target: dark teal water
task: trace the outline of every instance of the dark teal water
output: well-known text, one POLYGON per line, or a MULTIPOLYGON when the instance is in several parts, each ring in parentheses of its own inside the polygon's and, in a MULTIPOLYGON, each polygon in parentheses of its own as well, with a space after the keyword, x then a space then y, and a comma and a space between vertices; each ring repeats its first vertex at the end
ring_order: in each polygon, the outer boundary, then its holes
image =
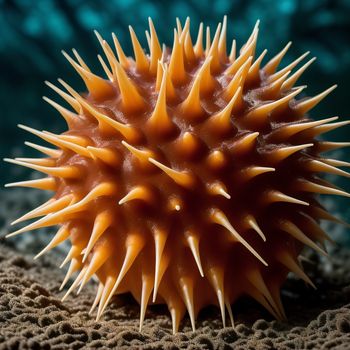
MULTIPOLYGON (((308 85, 308 94, 312 95, 321 91, 335 83, 339 85, 338 89, 311 113, 316 119, 337 115, 342 119, 349 118, 350 86, 350 0, 281 0, 277 1, 265 0, 235 0, 147 1, 127 0, 123 1, 49 0, 0 0, 0 97, 1 115, 0 156, 18 156, 24 153, 30 155, 31 151, 23 146, 23 140, 34 139, 15 127, 20 122, 34 127, 56 131, 63 131, 64 125, 56 113, 40 98, 44 94, 58 100, 55 95, 44 85, 43 80, 55 81, 60 76, 74 86, 83 89, 82 83, 61 54, 60 49, 70 50, 74 46, 90 66, 98 72, 103 73, 96 57, 100 51, 98 43, 93 33, 93 29, 97 29, 106 39, 110 40, 110 33, 114 31, 128 54, 132 54, 128 29, 129 23, 133 26, 142 43, 146 47, 144 32, 147 26, 147 17, 152 16, 162 42, 172 43, 173 29, 177 15, 183 22, 186 16, 190 16, 193 36, 197 30, 199 22, 203 21, 214 29, 225 13, 229 17, 228 37, 237 39, 240 45, 246 40, 256 20, 261 19, 258 53, 267 48, 270 54, 276 53, 291 39, 293 44, 284 63, 289 62, 308 50, 318 58, 300 81, 308 85)), ((1 183, 22 177, 23 171, 1 161, 0 170, 1 183)), ((331 203, 344 215, 349 215, 349 200, 337 199, 331 203)), ((350 126, 329 135, 329 139, 350 140, 350 126)), ((345 161, 349 156, 350 152, 344 152, 341 156, 345 161)), ((346 190, 350 189, 350 184, 342 183, 346 190)))

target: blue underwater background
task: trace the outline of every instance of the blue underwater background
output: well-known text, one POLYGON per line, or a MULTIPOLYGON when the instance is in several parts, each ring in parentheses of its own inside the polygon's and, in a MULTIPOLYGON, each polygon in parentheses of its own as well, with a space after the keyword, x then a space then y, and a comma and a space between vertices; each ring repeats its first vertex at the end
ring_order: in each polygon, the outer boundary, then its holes
MULTIPOLYGON (((174 1, 118 0, 99 1, 71 0, 0 0, 0 104, 1 108, 0 157, 34 156, 34 152, 22 144, 26 140, 37 140, 16 127, 19 122, 36 128, 59 132, 64 130, 64 124, 58 114, 40 98, 45 95, 59 101, 52 91, 44 84, 44 80, 55 81, 60 77, 79 90, 84 90, 83 84, 60 52, 61 48, 67 51, 74 47, 94 71, 103 74, 96 55, 102 51, 92 30, 96 29, 110 42, 112 31, 116 33, 127 54, 132 55, 128 24, 133 26, 143 46, 147 47, 144 32, 148 25, 147 18, 152 17, 161 41, 171 46, 176 16, 183 22, 187 16, 191 16, 191 32, 194 38, 201 21, 215 29, 218 22, 227 14, 229 23, 228 28, 229 41, 235 37, 241 46, 249 35, 257 19, 261 20, 257 54, 267 47, 270 55, 277 53, 291 39, 293 44, 283 62, 283 66, 310 49, 311 57, 318 57, 299 82, 308 85, 307 95, 315 95, 337 82, 338 88, 310 113, 316 119, 338 115, 342 121, 350 118, 350 0, 344 0, 208 0, 174 1)), ((0 185, 10 181, 19 181, 28 177, 28 171, 0 162, 0 185)), ((349 199, 324 197, 324 204, 344 219, 350 219, 349 199)), ((326 135, 329 140, 350 141, 350 126, 326 135)), ((337 226, 330 226, 335 236, 341 236, 350 243, 349 234, 337 226)), ((331 178, 340 186, 349 191, 350 182, 343 179, 331 178)), ((342 150, 334 155, 343 160, 349 160, 350 150, 342 150)))

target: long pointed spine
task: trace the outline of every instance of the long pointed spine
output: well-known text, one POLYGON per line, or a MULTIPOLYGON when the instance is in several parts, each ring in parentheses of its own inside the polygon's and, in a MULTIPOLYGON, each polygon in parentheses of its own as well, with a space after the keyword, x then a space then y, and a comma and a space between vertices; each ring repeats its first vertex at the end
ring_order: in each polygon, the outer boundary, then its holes
POLYGON ((144 72, 148 71, 149 67, 149 62, 137 37, 132 27, 130 26, 129 25, 129 29, 133 47, 136 63, 136 69, 140 72, 144 72))
POLYGON ((147 124, 153 133, 162 135, 171 133, 175 127, 171 120, 170 116, 168 114, 166 97, 167 79, 168 72, 166 68, 163 73, 163 77, 157 101, 153 112, 150 118, 148 119, 147 124))

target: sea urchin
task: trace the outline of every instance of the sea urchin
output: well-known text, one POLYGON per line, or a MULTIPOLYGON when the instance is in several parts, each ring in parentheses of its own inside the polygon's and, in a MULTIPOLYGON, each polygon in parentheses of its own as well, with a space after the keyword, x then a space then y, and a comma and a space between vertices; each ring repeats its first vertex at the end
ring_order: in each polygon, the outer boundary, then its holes
POLYGON ((71 262, 62 288, 75 272, 79 272, 63 299, 79 286, 79 291, 95 274, 100 282, 91 311, 98 305, 98 320, 114 294, 130 292, 141 305, 140 330, 149 302, 168 304, 175 333, 187 308, 193 330, 196 316, 203 307, 212 304, 220 308, 224 326, 226 308, 233 325, 231 305, 243 294, 253 297, 278 319, 286 318, 278 292, 289 270, 313 286, 297 260, 303 246, 309 246, 324 255, 323 242, 329 238, 317 224, 320 219, 338 221, 318 204, 315 194, 348 194, 316 176, 320 172, 350 176, 335 166, 349 166, 346 162, 320 157, 320 153, 350 145, 344 142, 339 143, 316 140, 316 136, 349 123, 335 121, 337 117, 312 121, 305 114, 332 91, 334 86, 314 97, 295 100, 305 87, 295 87, 297 80, 313 59, 291 74, 307 53, 281 70, 277 69, 290 44, 263 66, 262 62, 267 50, 255 59, 258 24, 236 56, 235 40, 230 54, 226 52, 226 16, 212 38, 207 27, 205 49, 202 43, 204 25, 200 25, 196 44, 192 44, 189 18, 183 28, 178 21, 172 49, 160 45, 151 19, 147 36, 150 53, 145 54, 132 28, 130 32, 135 58, 126 57, 114 33, 113 39, 118 60, 109 44, 96 33, 108 62, 98 56, 108 80, 94 74, 74 49, 75 59, 63 53, 85 82, 89 94, 79 94, 64 81, 59 80, 67 92, 50 83, 46 83, 72 107, 73 112, 45 97, 46 101, 58 110, 68 124, 68 131, 58 135, 24 126, 20 127, 54 145, 55 149, 26 143, 48 156, 44 158, 21 158, 7 161, 43 172, 49 176, 41 179, 7 184, 56 191, 52 199, 18 219, 13 223, 44 216, 36 221, 14 232, 8 236, 47 226, 62 225, 51 242, 38 256, 69 238, 72 247, 63 263, 71 262))

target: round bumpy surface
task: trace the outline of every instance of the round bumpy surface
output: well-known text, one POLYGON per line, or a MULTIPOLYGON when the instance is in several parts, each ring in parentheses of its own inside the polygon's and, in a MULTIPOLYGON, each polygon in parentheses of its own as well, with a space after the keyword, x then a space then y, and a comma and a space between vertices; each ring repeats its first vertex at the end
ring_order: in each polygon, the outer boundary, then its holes
POLYGON ((237 54, 234 40, 229 56, 226 49, 226 16, 213 36, 207 27, 205 49, 203 45, 203 24, 200 25, 196 44, 192 44, 189 18, 183 28, 178 21, 172 49, 160 45, 151 19, 147 36, 150 53, 145 54, 132 28, 130 32, 135 55, 135 59, 126 57, 114 33, 113 39, 118 60, 109 44, 96 32, 108 62, 98 56, 108 79, 93 74, 77 52, 73 50, 75 59, 63 53, 85 82, 89 93, 81 95, 60 79, 65 91, 47 82, 72 108, 73 112, 47 98, 44 99, 58 110, 67 122, 68 130, 60 135, 19 126, 54 145, 55 149, 27 143, 49 157, 35 159, 23 158, 7 161, 46 173, 49 177, 9 184, 55 191, 53 198, 14 222, 43 217, 9 235, 59 223, 60 229, 46 248, 38 256, 69 238, 71 248, 63 264, 71 262, 62 288, 74 273, 79 272, 64 298, 76 288, 80 290, 95 274, 100 282, 91 312, 98 306, 97 319, 101 317, 113 294, 130 292, 140 304, 140 330, 148 304, 152 303, 166 303, 172 316, 173 332, 177 331, 181 320, 187 310, 194 330, 196 314, 204 307, 213 303, 220 308, 223 326, 226 320, 225 310, 233 323, 231 306, 242 294, 253 297, 278 319, 286 318, 278 292, 288 272, 293 272, 312 285, 298 261, 298 257, 305 244, 324 255, 323 243, 329 238, 317 224, 320 219, 339 221, 324 210, 315 197, 316 193, 349 195, 316 176, 319 172, 349 176, 336 166, 349 166, 346 162, 321 157, 320 153, 350 145, 345 142, 336 143, 316 140, 317 136, 348 123, 335 121, 337 117, 313 121, 305 115, 335 87, 311 98, 295 99, 305 87, 295 87, 297 80, 314 59, 292 72, 308 53, 281 69, 277 69, 290 44, 262 66, 265 50, 256 59, 255 50, 258 34, 258 22, 247 41, 237 54))

